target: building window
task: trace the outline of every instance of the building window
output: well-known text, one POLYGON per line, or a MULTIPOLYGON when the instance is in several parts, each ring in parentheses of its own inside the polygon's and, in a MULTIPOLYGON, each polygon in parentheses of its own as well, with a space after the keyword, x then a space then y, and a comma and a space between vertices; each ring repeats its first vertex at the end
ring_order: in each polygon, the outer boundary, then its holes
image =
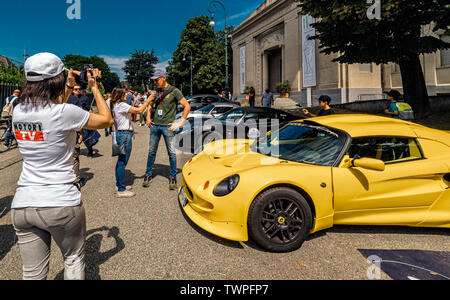
POLYGON ((396 64, 395 62, 394 67, 394 73, 400 73, 401 71, 399 64, 396 64))
POLYGON ((372 73, 372 64, 359 64, 359 69, 360 73, 372 73))
MULTIPOLYGON (((441 51, 440 49, 441 57, 441 66, 450 66, 450 49, 442 49, 441 51)), ((450 36, 448 35, 442 35, 441 38, 441 40, 447 43, 450 43, 450 36)))

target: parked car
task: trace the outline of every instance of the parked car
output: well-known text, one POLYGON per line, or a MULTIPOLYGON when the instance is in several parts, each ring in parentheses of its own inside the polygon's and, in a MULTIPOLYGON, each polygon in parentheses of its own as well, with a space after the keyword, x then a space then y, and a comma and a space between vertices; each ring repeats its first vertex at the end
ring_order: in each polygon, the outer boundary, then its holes
MULTIPOLYGON (((204 94, 206 95, 197 95, 187 98, 186 98, 191 107, 191 111, 195 111, 211 104, 214 103, 229 102, 228 100, 217 95, 208 95, 204 94)), ((183 107, 182 105, 178 105, 178 112, 182 112, 184 108, 183 107)))
MULTIPOLYGON (((187 119, 196 118, 202 118, 209 119, 218 117, 234 109, 239 107, 238 105, 228 102, 223 102, 219 103, 214 103, 206 106, 200 109, 193 111, 191 111, 187 118, 187 119)), ((182 116, 183 112, 181 112, 177 114, 176 119, 179 120, 182 116)))
POLYGON ((245 242, 251 239, 265 249, 275 252, 288 252, 298 249, 310 234, 339 225, 369 225, 450 228, 450 133, 395 119, 368 115, 334 115, 289 123, 276 134, 269 135, 259 144, 249 140, 229 140, 217 141, 205 146, 205 150, 184 166, 182 185, 179 194, 179 201, 186 215, 197 225, 210 233, 229 240, 245 242), (228 151, 224 153, 222 147, 227 147, 228 151))
POLYGON ((239 137, 249 139, 257 139, 263 134, 268 132, 274 129, 278 129, 288 122, 299 119, 298 117, 283 111, 270 108, 256 107, 252 108, 248 107, 241 107, 232 110, 215 119, 201 117, 189 120, 184 128, 178 132, 175 145, 180 150, 184 152, 198 153, 202 150, 204 145, 214 140, 227 139, 233 139, 239 137))

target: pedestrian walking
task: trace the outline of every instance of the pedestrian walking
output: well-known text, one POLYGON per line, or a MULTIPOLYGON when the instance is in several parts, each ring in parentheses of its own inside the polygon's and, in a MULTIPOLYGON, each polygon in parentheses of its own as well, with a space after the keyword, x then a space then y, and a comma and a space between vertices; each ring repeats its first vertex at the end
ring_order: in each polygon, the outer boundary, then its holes
POLYGON ((86 217, 79 188, 74 184, 75 178, 73 167, 72 154, 75 146, 76 134, 84 128, 95 129, 102 129, 112 126, 113 121, 107 105, 98 88, 96 78, 101 76, 101 71, 91 68, 88 77, 88 84, 94 95, 99 113, 93 114, 73 105, 65 103, 75 84, 75 74, 79 76, 79 72, 70 71, 66 77, 63 62, 55 55, 48 53, 40 53, 27 59, 24 66, 26 82, 19 100, 19 105, 15 108, 12 122, 14 127, 20 129, 21 134, 17 135, 18 144, 23 160, 23 166, 16 193, 12 205, 12 220, 17 235, 23 266, 23 280, 44 280, 48 277, 49 268, 51 239, 53 238, 63 255, 65 268, 64 278, 68 280, 85 280, 86 217))
POLYGON ((250 90, 248 97, 249 97, 249 103, 250 107, 255 107, 256 97, 256 93, 254 87, 251 87, 250 90))
POLYGON ((10 144, 14 137, 12 134, 12 123, 11 121, 14 109, 19 103, 19 98, 21 91, 19 90, 15 90, 12 95, 6 98, 4 102, 4 108, 2 112, 2 117, 6 120, 6 124, 8 128, 8 129, 5 134, 3 146, 7 149, 10 145, 10 144))
POLYGON ((191 108, 181 91, 167 83, 167 76, 165 71, 161 70, 157 70, 152 78, 158 89, 158 95, 157 100, 153 104, 154 111, 147 112, 147 124, 151 130, 150 133, 150 140, 149 153, 146 172, 143 185, 146 189, 150 186, 153 176, 153 169, 161 137, 164 137, 167 150, 169 155, 170 165, 170 170, 169 187, 171 191, 177 189, 177 159, 175 145, 175 133, 182 127, 190 112, 191 108), (173 123, 176 118, 178 103, 184 107, 183 115, 178 123, 173 123))
POLYGON ((268 88, 263 94, 262 97, 262 103, 263 107, 271 107, 274 100, 274 96, 273 95, 268 88))
POLYGON ((138 108, 126 104, 127 96, 125 89, 119 88, 115 88, 112 93, 111 99, 111 103, 115 126, 116 128, 116 140, 119 147, 124 146, 124 154, 119 155, 116 167, 116 189, 118 198, 126 198, 135 197, 135 193, 127 189, 124 183, 125 169, 131 156, 134 131, 133 125, 131 121, 131 115, 141 114, 145 110, 146 110, 150 102, 154 99, 154 95, 147 100, 143 105, 138 108))

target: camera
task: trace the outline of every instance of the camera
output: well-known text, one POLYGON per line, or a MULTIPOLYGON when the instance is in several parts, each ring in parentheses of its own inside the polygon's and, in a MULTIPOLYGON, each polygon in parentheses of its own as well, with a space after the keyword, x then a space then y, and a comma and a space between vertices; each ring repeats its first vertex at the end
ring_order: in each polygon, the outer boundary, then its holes
MULTIPOLYGON (((94 65, 89 64, 85 64, 87 65, 84 65, 82 70, 81 73, 80 78, 80 82, 83 84, 87 84, 88 82, 88 72, 92 75, 94 74, 88 69, 95 69, 94 65)), ((99 82, 101 82, 101 78, 100 77, 96 77, 96 81, 99 82)))

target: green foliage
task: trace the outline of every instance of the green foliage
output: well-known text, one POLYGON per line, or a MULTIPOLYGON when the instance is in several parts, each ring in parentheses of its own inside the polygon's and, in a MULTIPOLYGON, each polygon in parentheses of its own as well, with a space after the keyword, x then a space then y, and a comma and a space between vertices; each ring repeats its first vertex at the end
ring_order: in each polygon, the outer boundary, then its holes
POLYGON ((13 65, 9 66, 6 66, 2 63, 0 63, 0 82, 8 83, 10 84, 23 85, 25 81, 25 77, 24 73, 23 66, 17 67, 13 65))
POLYGON ((291 91, 291 85, 289 81, 285 81, 281 83, 279 83, 276 87, 276 89, 278 93, 290 93, 291 91))
MULTIPOLYGON (((178 47, 169 63, 168 72, 171 83, 181 88, 184 94, 190 93, 190 68, 191 66, 190 53, 186 48, 192 49, 193 61, 193 86, 194 94, 203 93, 210 93, 215 89, 220 90, 224 88, 226 80, 225 71, 225 49, 224 45, 225 31, 220 31, 216 34, 214 28, 209 25, 211 19, 206 16, 198 16, 190 19, 182 33, 178 47)), ((229 55, 229 72, 230 88, 232 85, 232 54, 231 43, 229 43, 228 53, 229 55)), ((227 35, 232 32, 233 27, 227 27, 227 35)))
POLYGON ((450 49, 450 43, 445 43, 438 36, 449 31, 450 21, 450 5, 448 0, 380 0, 380 19, 369 18, 369 13, 371 6, 367 1, 355 0, 332 1, 326 0, 293 0, 299 3, 303 15, 310 15, 318 21, 312 25, 316 30, 316 36, 311 38, 319 40, 321 53, 335 56, 333 62, 346 63, 370 63, 385 64, 391 62, 399 64, 401 71, 405 98, 413 107, 419 119, 431 113, 428 94, 419 55, 433 53, 440 49, 450 49))
POLYGON ((245 86, 245 88, 243 92, 243 94, 248 95, 250 92, 251 87, 249 86, 245 86))
POLYGON ((73 55, 69 54, 64 57, 63 60, 64 63, 67 68, 71 68, 75 70, 79 70, 79 71, 83 69, 84 65, 91 64, 102 71, 102 82, 105 91, 111 92, 114 88, 120 86, 120 79, 118 75, 110 70, 110 68, 103 58, 96 56, 86 57, 78 55, 73 55))
POLYGON ((158 60, 153 49, 151 52, 144 50, 136 50, 128 61, 127 60, 123 69, 126 74, 126 78, 130 85, 135 87, 140 85, 142 90, 146 85, 150 83, 150 77, 154 74, 155 70, 155 66, 158 62, 158 60))
POLYGON ((319 21, 313 25, 317 30, 316 39, 320 40, 321 52, 327 54, 337 54, 336 62, 345 63, 372 63, 383 64, 391 62, 398 63, 402 61, 407 61, 419 54, 432 53, 440 49, 449 48, 450 44, 444 42, 434 34, 447 30, 450 23, 450 6, 447 0, 381 0, 381 19, 369 19, 367 14, 370 6, 367 1, 355 0, 336 1, 322 0, 302 0, 300 6, 303 14, 311 15, 319 21))

